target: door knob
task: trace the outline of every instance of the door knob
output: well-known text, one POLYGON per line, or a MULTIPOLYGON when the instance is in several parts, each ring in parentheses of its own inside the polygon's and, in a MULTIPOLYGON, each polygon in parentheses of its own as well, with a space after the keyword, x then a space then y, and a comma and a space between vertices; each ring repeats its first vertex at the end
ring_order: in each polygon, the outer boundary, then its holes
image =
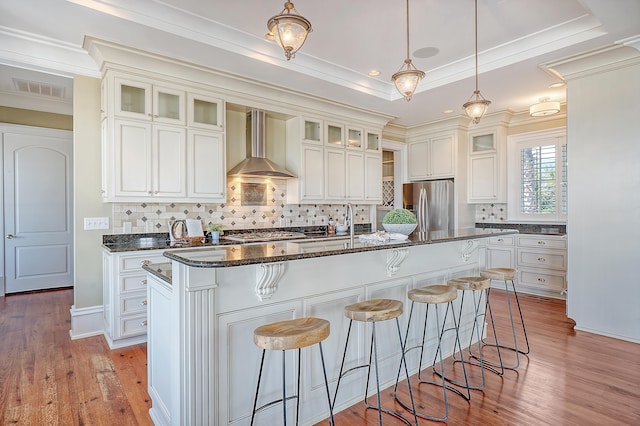
POLYGON ((16 236, 12 234, 7 234, 6 237, 6 239, 12 239, 16 238, 16 236))

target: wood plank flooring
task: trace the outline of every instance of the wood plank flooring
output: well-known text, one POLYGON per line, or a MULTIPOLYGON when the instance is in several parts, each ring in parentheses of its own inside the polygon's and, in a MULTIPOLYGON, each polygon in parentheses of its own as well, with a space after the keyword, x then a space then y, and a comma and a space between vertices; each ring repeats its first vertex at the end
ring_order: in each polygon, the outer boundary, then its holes
MULTIPOLYGON (((151 404, 146 388, 146 344, 110 351, 101 336, 72 341, 69 336, 70 322, 69 308, 73 302, 72 289, 0 297, 0 425, 151 425, 148 410, 151 404)), ((470 403, 449 392, 449 425, 640 425, 640 345, 574 330, 572 322, 565 317, 564 301, 522 295, 521 299, 532 349, 531 355, 523 358, 518 372, 508 371, 501 377, 487 373, 485 391, 473 391, 470 403)), ((361 403, 338 413, 335 420, 338 425, 378 425, 377 411, 364 409, 361 403)), ((438 415, 440 392, 435 386, 421 385, 417 397, 420 409, 438 415)), ((504 327, 505 315, 504 293, 493 291, 492 298, 500 329, 504 327)), ((385 390, 383 403, 401 411, 391 396, 390 390, 385 390)), ((384 425, 404 425, 393 417, 384 416, 384 425)), ((470 372, 474 381, 480 377, 472 367, 470 372)), ((420 424, 436 423, 421 419, 420 424)))

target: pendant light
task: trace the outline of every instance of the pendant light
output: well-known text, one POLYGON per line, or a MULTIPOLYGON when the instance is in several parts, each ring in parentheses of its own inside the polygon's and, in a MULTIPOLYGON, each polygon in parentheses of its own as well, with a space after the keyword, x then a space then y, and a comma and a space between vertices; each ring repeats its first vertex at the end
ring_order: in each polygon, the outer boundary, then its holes
POLYGON ((306 40, 308 33, 312 30, 310 21, 297 13, 292 2, 288 1, 284 3, 284 8, 281 13, 270 18, 267 23, 267 27, 270 33, 279 46, 283 48, 287 60, 290 60, 302 46, 306 40))
POLYGON ((412 63, 412 61, 409 56, 409 0, 406 0, 406 58, 399 71, 392 75, 392 79, 397 89, 404 97, 406 101, 410 101, 418 85, 425 75, 423 71, 418 70, 412 63))
POLYGON ((474 124, 477 124, 487 111, 491 101, 484 99, 478 88, 478 39, 477 32, 478 34, 477 13, 477 0, 474 0, 475 4, 475 91, 469 99, 463 106, 467 116, 471 119, 474 124))

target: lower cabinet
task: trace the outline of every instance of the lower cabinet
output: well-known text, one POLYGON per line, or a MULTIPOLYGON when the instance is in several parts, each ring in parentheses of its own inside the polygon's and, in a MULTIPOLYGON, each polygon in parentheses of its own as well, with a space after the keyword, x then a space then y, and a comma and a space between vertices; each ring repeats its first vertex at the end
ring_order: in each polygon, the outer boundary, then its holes
POLYGON ((103 252, 103 311, 104 333, 108 346, 112 349, 144 342, 147 340, 147 273, 141 268, 144 263, 159 263, 167 260, 162 254, 165 250, 150 250, 118 253, 103 252))
MULTIPOLYGON (((487 247, 487 256, 486 263, 488 268, 506 267, 518 269, 517 284, 518 290, 523 292, 558 298, 563 298, 562 294, 566 287, 566 261, 567 257, 566 244, 566 235, 557 235, 521 234, 495 237, 490 238, 487 247)), ((503 282, 493 282, 492 286, 498 288, 504 288, 503 282)))

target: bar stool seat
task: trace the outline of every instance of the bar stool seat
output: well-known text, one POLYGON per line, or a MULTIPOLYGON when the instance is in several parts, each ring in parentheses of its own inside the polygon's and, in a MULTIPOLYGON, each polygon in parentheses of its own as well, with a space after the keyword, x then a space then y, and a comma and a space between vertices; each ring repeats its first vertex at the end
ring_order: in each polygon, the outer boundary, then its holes
POLYGON ((323 341, 330 335, 330 324, 327 320, 316 318, 301 318, 290 320, 273 323, 261 326, 255 329, 254 334, 254 342, 257 346, 267 350, 285 350, 303 348, 323 341))
MULTIPOLYGON (((350 320, 339 374, 333 401, 333 408, 335 405, 342 378, 351 372, 363 368, 368 368, 366 387, 364 395, 364 403, 366 408, 372 408, 377 410, 379 414, 379 425, 383 425, 382 414, 386 413, 396 417, 411 426, 411 423, 401 415, 389 409, 383 408, 381 404, 380 382, 378 364, 378 344, 376 340, 376 323, 388 320, 395 319, 402 356, 400 367, 404 364, 407 380, 410 379, 404 356, 404 347, 398 319, 403 313, 403 303, 397 300, 389 299, 373 299, 349 305, 344 308, 344 315, 350 320), (344 370, 353 321, 372 323, 369 363, 357 366, 344 370), (367 402, 372 363, 375 367, 375 372, 377 392, 377 406, 371 405, 367 402)), ((416 426, 418 425, 410 383, 408 383, 412 404, 412 412, 416 426)))
POLYGON ((435 304, 447 303, 456 299, 457 297, 457 293, 456 288, 448 285, 433 285, 430 286, 413 289, 408 292, 408 298, 413 301, 418 303, 435 304))
POLYGON ((300 399, 301 349, 315 344, 319 345, 330 417, 330 424, 334 425, 333 412, 325 365, 322 343, 330 334, 330 324, 327 320, 310 317, 283 321, 267 324, 254 329, 254 344, 263 349, 251 420, 251 425, 254 424, 255 416, 258 412, 282 401, 284 426, 287 424, 287 413, 286 406, 288 400, 296 399, 296 426, 298 422, 300 399), (282 351, 282 398, 257 406, 261 380, 264 364, 266 350, 277 350, 282 351), (297 394, 292 396, 286 396, 286 361, 285 350, 298 349, 297 394))
POLYGON ((490 288, 491 284, 490 279, 481 277, 461 277, 448 280, 447 284, 453 287, 458 290, 471 290, 475 291, 482 290, 486 290, 490 288))
POLYGON ((518 270, 511 268, 490 268, 485 270, 481 271, 481 277, 486 278, 493 280, 502 280, 500 281, 508 280, 514 280, 518 270))
POLYGON ((346 306, 344 309, 344 315, 349 319, 362 322, 368 322, 383 321, 399 317, 403 312, 403 303, 399 301, 390 299, 372 299, 372 300, 361 302, 346 306))

